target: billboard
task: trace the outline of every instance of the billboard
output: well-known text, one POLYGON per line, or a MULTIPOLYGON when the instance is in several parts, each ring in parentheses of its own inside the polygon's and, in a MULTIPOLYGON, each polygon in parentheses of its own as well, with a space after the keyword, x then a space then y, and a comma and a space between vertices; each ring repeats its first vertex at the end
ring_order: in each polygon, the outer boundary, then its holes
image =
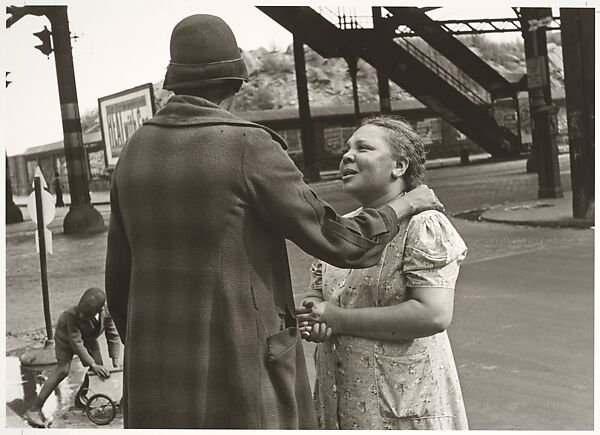
POLYGON ((114 167, 126 142, 144 122, 154 116, 154 98, 152 82, 140 86, 103 97, 98 99, 100 124, 105 150, 105 162, 108 167, 114 167))

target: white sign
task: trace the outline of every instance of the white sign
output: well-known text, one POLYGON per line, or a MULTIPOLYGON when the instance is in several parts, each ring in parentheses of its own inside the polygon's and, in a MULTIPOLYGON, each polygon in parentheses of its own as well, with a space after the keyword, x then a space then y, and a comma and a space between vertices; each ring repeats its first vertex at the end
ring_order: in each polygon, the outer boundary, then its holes
MULTIPOLYGON (((55 200, 53 196, 43 188, 48 186, 39 167, 35 170, 34 181, 37 176, 40 178, 42 214, 46 246, 46 251, 51 254, 53 253, 52 246, 52 232, 45 227, 54 219, 56 213, 55 200)), ((37 224, 38 222, 35 190, 30 195, 27 202, 27 210, 32 221, 37 224)), ((39 236, 36 230, 36 249, 39 253, 39 236)))
POLYGON ((527 79, 528 87, 529 89, 542 88, 547 85, 544 62, 545 58, 542 56, 537 56, 526 59, 527 79))
MULTIPOLYGON (((44 189, 48 187, 48 185, 42 172, 40 167, 36 166, 34 173, 34 180, 36 176, 40 179, 40 183, 42 188, 44 189)), ((36 180, 32 181, 32 187, 35 187, 35 181, 36 180)))
MULTIPOLYGON (((53 254, 52 233, 49 229, 45 228, 44 229, 45 245, 46 251, 47 253, 52 254, 53 254)), ((35 235, 36 253, 39 253, 39 235, 37 229, 35 235)))
MULTIPOLYGON (((56 211, 55 204, 55 200, 53 196, 48 192, 44 189, 41 189, 43 224, 44 228, 54 219, 56 211)), ((36 203, 35 192, 32 192, 29 197, 27 203, 27 209, 30 216, 33 222, 37 224, 37 208, 36 203)))
POLYGON ((553 20, 552 16, 546 16, 548 17, 543 17, 538 19, 534 19, 528 20, 529 27, 529 31, 532 32, 538 29, 539 28, 548 26, 553 23, 552 22, 553 20))

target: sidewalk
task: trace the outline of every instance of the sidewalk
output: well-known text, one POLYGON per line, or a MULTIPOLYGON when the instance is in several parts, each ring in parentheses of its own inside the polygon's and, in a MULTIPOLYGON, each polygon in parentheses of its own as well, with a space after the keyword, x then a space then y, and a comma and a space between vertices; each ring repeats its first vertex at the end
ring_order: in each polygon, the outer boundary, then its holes
POLYGON ((493 207, 486 211, 481 215, 481 219, 487 221, 513 224, 555 227, 564 227, 589 228, 594 226, 594 221, 586 219, 577 219, 573 217, 572 200, 572 192, 567 190, 562 198, 550 199, 542 199, 533 201, 517 202, 493 207))

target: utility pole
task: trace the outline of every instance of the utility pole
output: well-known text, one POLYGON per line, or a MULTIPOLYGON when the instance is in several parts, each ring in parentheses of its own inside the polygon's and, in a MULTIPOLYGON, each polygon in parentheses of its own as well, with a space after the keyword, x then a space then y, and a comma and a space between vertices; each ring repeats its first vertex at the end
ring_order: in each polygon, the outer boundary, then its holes
POLYGON ((70 209, 64 219, 63 228, 65 234, 76 234, 102 232, 105 228, 102 216, 91 204, 86 169, 85 157, 72 56, 67 10, 67 6, 26 6, 22 7, 8 6, 6 10, 9 17, 6 24, 8 28, 20 19, 26 15, 46 16, 51 23, 51 32, 45 29, 35 34, 43 42, 37 48, 47 55, 54 51, 64 138, 64 145, 71 201, 70 209), (51 33, 53 47, 49 47, 49 33, 51 33))
POLYGON ((523 34, 527 67, 527 77, 532 128, 533 150, 537 165, 539 189, 538 198, 563 198, 558 160, 557 131, 557 116, 552 102, 548 62, 546 33, 546 26, 552 18, 552 8, 520 8, 521 18, 521 26, 523 34))

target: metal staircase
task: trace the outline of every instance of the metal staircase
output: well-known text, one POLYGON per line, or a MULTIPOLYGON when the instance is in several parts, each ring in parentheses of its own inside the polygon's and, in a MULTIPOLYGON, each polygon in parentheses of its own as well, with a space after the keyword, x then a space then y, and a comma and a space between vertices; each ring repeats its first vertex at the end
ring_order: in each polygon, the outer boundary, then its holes
POLYGON ((413 56, 460 92, 464 94, 468 98, 475 104, 481 106, 486 106, 492 103, 490 95, 487 91, 476 86, 469 87, 465 82, 465 78, 452 73, 449 69, 438 62, 438 60, 426 53, 406 38, 399 38, 394 41, 412 56, 413 56))
POLYGON ((489 92, 477 84, 465 85, 464 77, 458 76, 415 45, 401 38, 394 38, 393 34, 376 32, 358 17, 337 14, 322 9, 318 12, 310 7, 302 6, 258 6, 260 10, 297 36, 314 50, 324 57, 347 57, 358 56, 379 70, 383 71, 388 77, 424 104, 436 112, 445 120, 497 158, 507 158, 517 156, 520 148, 519 138, 509 130, 497 124, 491 112, 491 96, 489 92))
POLYGON ((415 7, 384 7, 392 15, 388 17, 390 27, 397 25, 406 25, 431 46, 447 58, 490 93, 492 98, 511 97, 515 94, 515 87, 492 67, 479 57, 438 23, 426 15, 422 9, 415 7))

